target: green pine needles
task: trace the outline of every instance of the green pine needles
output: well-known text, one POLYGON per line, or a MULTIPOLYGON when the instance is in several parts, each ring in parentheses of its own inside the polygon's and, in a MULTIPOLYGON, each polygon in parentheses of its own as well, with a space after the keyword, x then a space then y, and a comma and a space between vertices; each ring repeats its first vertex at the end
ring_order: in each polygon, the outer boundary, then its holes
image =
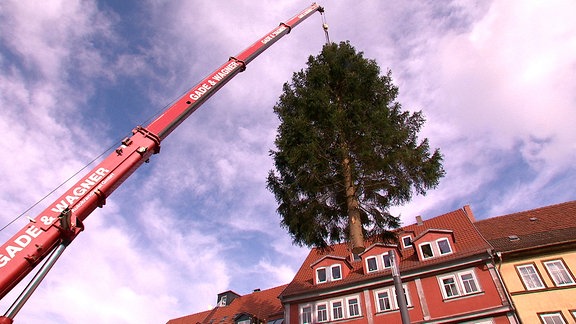
POLYGON ((291 83, 284 84, 282 94, 274 109, 280 121, 275 143, 277 150, 271 152, 277 170, 268 172, 267 186, 274 194, 279 205, 278 211, 282 218, 281 224, 287 229, 296 244, 320 248, 346 240, 350 241, 352 251, 358 253, 364 250, 364 237, 390 234, 390 230, 399 227, 399 217, 389 214, 389 207, 410 201, 414 193, 425 195, 427 189, 435 188, 444 173, 441 154, 437 148, 431 154, 427 138, 419 142, 417 135, 425 121, 421 112, 411 113, 404 111, 397 101, 398 89, 392 82, 391 73, 381 76, 379 67, 374 60, 366 59, 347 42, 326 45, 318 56, 309 58, 306 70, 294 73, 291 83))

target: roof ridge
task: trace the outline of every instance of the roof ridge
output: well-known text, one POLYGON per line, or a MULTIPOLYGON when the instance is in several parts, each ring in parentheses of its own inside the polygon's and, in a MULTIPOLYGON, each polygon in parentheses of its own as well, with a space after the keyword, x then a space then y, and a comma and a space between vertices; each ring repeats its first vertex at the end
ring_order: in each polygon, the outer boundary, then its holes
POLYGON ((481 223, 496 219, 499 219, 503 217, 510 217, 515 215, 526 214, 543 210, 550 209, 555 209, 561 206, 566 205, 570 205, 574 204, 575 208, 576 206, 576 200, 571 200, 573 201, 564 202, 535 208, 527 210, 514 212, 486 218, 484 219, 478 220, 474 223, 481 223))

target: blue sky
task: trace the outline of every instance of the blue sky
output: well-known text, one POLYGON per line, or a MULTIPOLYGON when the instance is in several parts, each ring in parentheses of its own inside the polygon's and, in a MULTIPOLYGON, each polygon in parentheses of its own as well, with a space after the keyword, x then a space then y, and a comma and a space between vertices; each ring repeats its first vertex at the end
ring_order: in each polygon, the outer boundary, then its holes
MULTIPOLYGON (((292 73, 303 68, 309 55, 317 55, 325 42, 320 15, 314 15, 260 56, 197 111, 163 142, 162 150, 109 198, 105 208, 96 210, 85 222, 86 230, 78 236, 16 319, 22 323, 164 323, 170 319, 214 307, 217 293, 228 290, 243 294, 289 282, 309 250, 295 246, 279 223, 274 197, 265 187, 266 174, 273 166, 270 155, 278 121, 272 109, 292 73)), ((575 200, 576 166, 576 23, 572 16, 576 6, 573 1, 445 1, 439 2, 366 0, 353 2, 333 1, 318 2, 325 7, 332 42, 347 40, 385 70, 391 69, 405 110, 422 110, 428 120, 421 134, 444 153, 446 174, 437 189, 393 209, 407 226, 418 216, 433 217, 470 204, 478 219, 575 200)), ((2 225, 6 224, 108 148, 113 147, 137 125, 146 125, 151 117, 222 64, 278 25, 310 5, 309 1, 181 1, 75 1, 53 0, 34 2, 8 0, 0 4, 0 131, 3 136, 3 155, 0 161, 2 225)), ((4 242, 27 223, 25 216, 0 233, 4 242)), ((53 196, 25 214, 33 217, 58 196, 53 196)), ((0 301, 1 313, 10 305, 12 294, 0 301)))

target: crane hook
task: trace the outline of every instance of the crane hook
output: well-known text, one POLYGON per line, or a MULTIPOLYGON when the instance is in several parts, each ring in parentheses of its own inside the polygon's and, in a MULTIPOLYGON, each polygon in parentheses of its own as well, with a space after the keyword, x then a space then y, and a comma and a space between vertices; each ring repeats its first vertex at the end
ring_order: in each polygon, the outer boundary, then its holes
POLYGON ((326 44, 331 44, 328 31, 328 25, 326 21, 325 12, 323 8, 320 12, 322 19, 322 27, 325 33, 326 40, 326 44))

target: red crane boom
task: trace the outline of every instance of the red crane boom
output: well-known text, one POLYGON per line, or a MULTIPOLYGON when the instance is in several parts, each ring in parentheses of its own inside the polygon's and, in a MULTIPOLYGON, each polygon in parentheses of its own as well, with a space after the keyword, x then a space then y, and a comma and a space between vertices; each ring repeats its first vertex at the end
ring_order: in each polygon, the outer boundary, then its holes
POLYGON ((119 147, 74 185, 4 244, 0 249, 0 299, 10 291, 43 260, 49 257, 37 275, 4 316, 0 317, 0 324, 12 323, 14 317, 64 250, 84 228, 83 222, 96 208, 105 205, 107 197, 117 188, 140 166, 154 154, 159 152, 161 142, 193 112, 236 75, 245 69, 246 65, 286 34, 294 27, 317 11, 323 12, 322 7, 315 3, 286 22, 282 23, 236 56, 231 58, 192 88, 146 127, 139 126, 134 129, 131 137, 124 139, 119 147))

